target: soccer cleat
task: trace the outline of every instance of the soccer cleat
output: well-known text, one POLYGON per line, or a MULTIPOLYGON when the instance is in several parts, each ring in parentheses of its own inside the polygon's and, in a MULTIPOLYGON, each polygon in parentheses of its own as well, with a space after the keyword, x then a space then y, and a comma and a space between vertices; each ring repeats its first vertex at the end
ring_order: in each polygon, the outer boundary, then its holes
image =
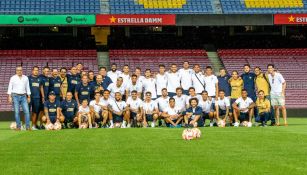
POLYGON ((213 127, 214 123, 210 122, 210 127, 213 127))
POLYGON ((127 128, 131 128, 131 124, 129 123, 127 126, 127 128))
POLYGON ((237 122, 235 122, 234 125, 234 127, 239 127, 239 123, 237 122))
POLYGON ((21 125, 21 130, 24 131, 26 130, 25 126, 21 125))
POLYGON ((112 124, 108 127, 110 128, 114 128, 114 125, 112 124))
POLYGON ((125 128, 127 127, 123 124, 122 123, 121 128, 125 128))
POLYGON ((39 130, 34 126, 32 126, 32 130, 39 130))
POLYGON ((152 128, 156 127, 155 126, 155 122, 152 122, 151 125, 152 128))

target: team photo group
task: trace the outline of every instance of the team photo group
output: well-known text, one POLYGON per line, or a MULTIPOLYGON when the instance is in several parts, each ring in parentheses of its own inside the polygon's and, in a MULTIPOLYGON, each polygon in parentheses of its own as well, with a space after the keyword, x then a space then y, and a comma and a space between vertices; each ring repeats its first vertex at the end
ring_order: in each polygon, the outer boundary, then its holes
POLYGON ((228 72, 223 68, 219 69, 219 74, 215 76, 212 66, 197 65, 191 65, 186 60, 180 67, 173 63, 168 67, 159 64, 158 73, 148 69, 142 71, 140 67, 130 71, 129 65, 124 65, 120 71, 116 64, 112 64, 109 72, 106 67, 101 67, 96 75, 94 71, 85 71, 82 64, 69 68, 52 68, 46 67, 40 68, 35 65, 32 69, 32 74, 28 76, 23 74, 22 66, 16 67, 16 75, 11 77, 8 88, 8 100, 13 106, 16 121, 10 127, 16 130, 36 130, 40 129, 55 130, 70 128, 119 128, 142 127, 168 127, 172 128, 191 127, 202 127, 206 126, 213 127, 237 127, 241 126, 248 127, 257 126, 266 127, 267 125, 280 126, 279 115, 283 117, 283 125, 287 126, 287 114, 285 106, 285 96, 286 82, 283 77, 275 68, 273 64, 267 65, 267 72, 262 71, 259 67, 252 68, 248 65, 242 65, 242 72, 241 76, 238 71, 228 72))

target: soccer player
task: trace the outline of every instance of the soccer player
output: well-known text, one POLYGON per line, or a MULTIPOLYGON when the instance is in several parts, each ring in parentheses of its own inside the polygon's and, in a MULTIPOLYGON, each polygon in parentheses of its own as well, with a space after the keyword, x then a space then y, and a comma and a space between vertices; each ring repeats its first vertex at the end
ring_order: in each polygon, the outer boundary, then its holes
POLYGON ((142 92, 142 86, 141 82, 137 81, 138 79, 137 80, 137 75, 133 74, 131 77, 130 84, 129 82, 126 88, 126 92, 127 92, 126 96, 128 97, 131 96, 132 91, 136 91, 137 93, 137 95, 140 99, 141 98, 142 92))
POLYGON ((142 81, 145 77, 141 75, 141 68, 140 67, 136 67, 135 70, 134 74, 136 74, 138 79, 138 82, 141 83, 142 83, 142 81))
POLYGON ((171 64, 170 72, 168 72, 166 73, 167 77, 167 88, 169 97, 172 97, 176 95, 176 89, 177 87, 181 87, 180 82, 181 77, 180 76, 179 72, 177 70, 177 65, 175 64, 171 64))
POLYGON ((143 126, 146 127, 150 124, 153 128, 155 127, 155 123, 159 116, 159 112, 157 103, 156 102, 152 100, 151 96, 151 92, 146 92, 144 97, 145 99, 143 103, 143 126), (151 124, 149 123, 150 121, 151 123, 151 124))
POLYGON ((175 104, 176 107, 180 109, 180 112, 184 112, 186 109, 186 103, 187 95, 183 94, 183 89, 181 87, 177 87, 179 88, 176 88, 176 96, 172 97, 174 98, 176 103, 175 104))
POLYGON ((90 102, 91 94, 94 93, 93 87, 88 84, 88 77, 87 75, 83 75, 82 78, 82 82, 76 86, 75 94, 74 95, 76 100, 79 105, 81 105, 81 102, 85 99, 87 100, 87 104, 89 100, 90 102))
POLYGON ((83 68, 83 64, 81 63, 77 63, 76 68, 76 73, 79 77, 80 79, 82 76, 83 68))
POLYGON ((61 92, 61 80, 59 76, 58 75, 58 70, 56 69, 52 69, 52 74, 51 72, 52 77, 50 79, 50 90, 54 92, 55 92, 56 97, 56 101, 60 101, 61 100, 60 96, 61 92))
POLYGON ((163 112, 162 116, 163 116, 167 126, 173 128, 180 128, 181 126, 181 124, 180 124, 183 118, 182 113, 180 108, 176 107, 175 103, 175 99, 174 98, 170 98, 169 100, 169 104, 167 108, 163 112))
POLYGON ((49 88, 50 78, 49 80, 50 68, 48 67, 44 67, 41 75, 39 76, 41 80, 41 85, 40 90, 42 99, 42 103, 44 103, 44 101, 48 100, 49 88))
MULTIPOLYGON (((143 89, 144 87, 144 92, 151 92, 152 98, 154 101, 157 97, 156 85, 156 81, 155 79, 151 77, 151 71, 150 69, 146 69, 145 72, 145 77, 142 81, 143 89)), ((145 97, 145 94, 144 95, 145 97)))
MULTIPOLYGON (((96 92, 94 96, 94 100, 90 101, 89 105, 90 109, 90 116, 93 118, 91 118, 93 126, 93 127, 98 128, 99 125, 98 125, 102 120, 102 118, 106 118, 109 116, 102 116, 102 107, 100 103, 100 100, 101 96, 100 92, 96 92)), ((108 115, 108 113, 103 113, 106 115, 108 115)))
POLYGON ((256 106, 258 110, 258 115, 260 118, 261 126, 265 127, 268 119, 269 119, 270 115, 270 111, 271 107, 269 100, 265 98, 265 94, 263 90, 260 90, 258 93, 258 99, 256 101, 256 106))
POLYGON ((165 88, 167 88, 167 77, 165 71, 165 65, 159 65, 159 72, 160 73, 156 74, 155 78, 156 82, 157 94, 158 99, 162 94, 160 93, 162 93, 162 89, 165 88))
POLYGON ((75 89, 78 83, 79 85, 81 81, 81 80, 80 76, 77 73, 77 69, 76 67, 72 67, 70 71, 70 73, 72 74, 68 75, 68 91, 72 92, 72 94, 75 94, 75 89))
POLYGON ((203 120, 201 116, 202 116, 202 108, 198 106, 198 101, 200 101, 196 98, 191 98, 189 101, 189 106, 190 106, 184 113, 184 117, 185 127, 200 127, 204 125, 204 124, 203 120))
POLYGON ((92 83, 93 88, 95 92, 98 92, 102 94, 104 89, 103 83, 103 79, 101 75, 97 75, 96 77, 96 81, 92 83))
POLYGON ((275 113, 276 125, 278 126, 280 125, 279 120, 279 111, 281 107, 282 114, 284 121, 284 125, 287 126, 287 113, 285 105, 285 96, 286 82, 282 75, 278 72, 275 71, 275 68, 273 64, 270 64, 267 66, 269 75, 268 76, 271 88, 270 94, 271 98, 271 104, 274 108, 275 113))
POLYGON ((196 94, 195 89, 194 87, 190 87, 189 90, 189 96, 187 96, 186 101, 186 108, 189 108, 190 106, 189 107, 190 103, 190 99, 195 98, 199 99, 198 100, 198 103, 201 98, 202 98, 201 95, 196 94))
POLYGON ((60 70, 60 77, 59 75, 61 82, 60 88, 61 94, 60 92, 61 100, 64 100, 66 96, 69 89, 68 84, 69 86, 69 82, 67 74, 67 69, 63 67, 60 70))
POLYGON ((50 123, 54 125, 56 122, 59 123, 63 123, 64 121, 64 117, 60 116, 60 102, 58 101, 56 101, 56 96, 54 92, 52 91, 49 92, 48 101, 47 99, 44 103, 44 116, 42 118, 42 122, 46 124, 50 124, 50 123))
POLYGON ((88 70, 88 77, 89 81, 88 79, 89 83, 88 81, 89 85, 93 86, 91 85, 94 85, 95 81, 95 76, 94 71, 90 70, 89 72, 88 70))
POLYGON ((77 123, 78 119, 77 116, 78 110, 78 106, 77 102, 73 99, 73 95, 72 92, 67 92, 65 99, 65 100, 62 101, 60 106, 61 110, 61 116, 65 117, 64 118, 64 127, 62 128, 73 128, 78 125, 77 123))
POLYGON ((186 95, 188 95, 188 91, 191 86, 192 88, 192 80, 193 70, 191 69, 190 68, 189 62, 188 61, 184 61, 183 64, 183 68, 179 70, 181 86, 183 89, 183 93, 186 95))
POLYGON ((31 100, 29 104, 29 109, 33 108, 32 109, 31 117, 32 121, 32 130, 37 130, 37 118, 39 114, 40 110, 41 100, 40 88, 41 84, 41 80, 39 77, 39 67, 35 66, 32 69, 32 75, 31 75, 28 77, 31 94, 31 100))
POLYGON ((101 106, 103 119, 102 123, 102 127, 105 128, 108 126, 106 125, 108 118, 110 121, 110 128, 113 128, 114 127, 111 113, 108 108, 110 104, 113 100, 110 97, 110 91, 106 89, 103 93, 103 97, 99 99, 101 100, 100 101, 99 103, 101 106))
POLYGON ((243 87, 243 82, 242 78, 238 76, 238 72, 237 71, 233 71, 232 74, 232 79, 231 77, 229 81, 231 88, 231 104, 233 104, 236 100, 237 99, 241 96, 243 87))
POLYGON ((88 105, 88 99, 82 99, 81 104, 79 107, 78 114, 78 121, 79 129, 86 128, 92 128, 92 118, 90 114, 90 109, 88 105))
POLYGON ((127 111, 130 110, 127 108, 127 104, 123 101, 122 100, 122 94, 120 92, 116 92, 115 95, 115 100, 110 103, 109 106, 110 104, 109 110, 111 111, 112 115, 112 119, 115 124, 115 128, 116 127, 126 128, 126 123, 123 123, 125 117, 126 120, 129 116, 130 117, 127 111))
POLYGON ((217 77, 218 81, 218 88, 219 90, 223 90, 225 94, 225 98, 226 97, 230 99, 231 92, 231 88, 230 86, 229 79, 232 77, 227 73, 226 72, 225 68, 221 68, 219 72, 220 75, 217 77))
POLYGON ((110 91, 111 97, 113 99, 115 99, 115 94, 116 92, 120 92, 120 94, 126 94, 126 89, 123 85, 123 79, 122 77, 118 77, 116 83, 111 83, 108 87, 107 89, 110 91))
POLYGON ((134 89, 131 93, 131 98, 130 96, 127 100, 127 105, 130 111, 130 116, 131 117, 127 118, 127 127, 130 128, 132 124, 135 127, 140 125, 140 123, 142 120, 143 109, 143 104, 142 100, 138 97, 138 92, 135 90, 134 89), (133 122, 130 121, 132 120, 133 122))
POLYGON ((201 94, 201 92, 205 90, 205 84, 204 75, 201 71, 200 66, 201 65, 198 64, 194 65, 194 69, 193 67, 194 73, 192 75, 192 84, 195 89, 195 90, 197 94, 201 94))
POLYGON ((230 111, 230 99, 227 98, 229 97, 225 97, 225 93, 224 90, 219 90, 219 96, 216 100, 215 105, 215 115, 218 121, 223 120, 226 124, 228 116, 229 118, 229 120, 232 121, 231 116, 232 118, 232 113, 230 111))
POLYGON ((111 78, 112 82, 116 82, 118 77, 120 77, 120 76, 122 72, 118 70, 117 69, 117 64, 113 63, 111 66, 111 70, 107 72, 107 76, 111 78))
POLYGON ((212 68, 211 66, 207 66, 206 68, 205 77, 204 75, 205 88, 208 93, 208 96, 212 98, 214 104, 215 97, 216 99, 218 96, 218 80, 216 76, 214 75, 213 74, 212 68))
POLYGON ((130 80, 130 70, 128 65, 124 65, 123 68, 123 72, 118 76, 123 78, 123 84, 126 88, 130 80))
POLYGON ((243 88, 241 97, 236 100, 232 105, 233 109, 233 113, 235 120, 234 126, 237 127, 239 126, 238 119, 239 119, 241 123, 245 121, 248 121, 248 127, 251 127, 252 125, 252 117, 254 113, 254 110, 255 104, 252 100, 252 99, 248 97, 248 95, 247 90, 244 89, 243 88))
POLYGON ((169 98, 167 90, 168 89, 164 88, 162 90, 162 96, 157 99, 156 101, 158 105, 159 111, 159 113, 160 111, 159 116, 161 116, 161 114, 165 111, 168 106, 170 97, 169 98))
POLYGON ((107 71, 106 67, 101 67, 99 70, 99 75, 101 75, 102 79, 102 85, 104 90, 107 89, 107 88, 112 82, 111 78, 107 76, 107 71))
POLYGON ((210 127, 213 127, 214 123, 213 118, 214 120, 214 104, 212 98, 208 96, 208 92, 207 91, 203 91, 201 96, 203 97, 200 100, 199 98, 199 102, 198 107, 199 105, 202 109, 202 117, 205 124, 205 120, 208 119, 210 120, 210 127))

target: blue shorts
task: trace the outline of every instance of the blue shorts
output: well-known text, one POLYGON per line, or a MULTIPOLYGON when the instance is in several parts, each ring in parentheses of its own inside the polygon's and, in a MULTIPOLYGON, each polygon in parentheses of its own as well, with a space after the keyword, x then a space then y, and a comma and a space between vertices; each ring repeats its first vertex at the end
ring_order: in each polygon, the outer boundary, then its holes
POLYGON ((39 98, 31 98, 31 100, 29 104, 29 109, 32 109, 32 113, 34 113, 38 115, 40 111, 41 101, 41 99, 39 98))
POLYGON ((112 113, 114 123, 119 123, 123 122, 123 115, 118 115, 113 113, 113 115, 112 113))
POLYGON ((136 118, 137 114, 138 113, 132 112, 130 114, 130 119, 132 119, 136 118))
POLYGON ((244 113, 240 112, 240 114, 239 118, 240 122, 247 121, 249 121, 249 113, 247 112, 248 113, 244 113))
POLYGON ((56 123, 57 119, 57 117, 55 116, 49 116, 50 121, 52 124, 56 123))
MULTIPOLYGON (((170 123, 166 123, 166 126, 169 127, 175 127, 170 123)), ((177 126, 178 127, 180 128, 181 126, 180 122, 177 126)), ((175 123, 178 121, 176 120, 171 120, 175 123)))
POLYGON ((152 122, 153 120, 153 115, 151 114, 146 114, 145 117, 146 115, 146 119, 147 123, 148 121, 152 122))
POLYGON ((65 117, 64 122, 68 123, 73 122, 73 120, 75 116, 71 115, 70 115, 63 113, 64 117, 65 117))
POLYGON ((219 109, 219 116, 221 116, 226 115, 226 110, 219 109))
MULTIPOLYGON (((197 122, 197 127, 203 127, 204 125, 204 120, 200 117, 198 121, 197 122)), ((190 117, 188 121, 189 123, 194 119, 191 118, 190 117)))
POLYGON ((210 117, 209 118, 209 113, 203 112, 203 119, 209 119, 210 117))

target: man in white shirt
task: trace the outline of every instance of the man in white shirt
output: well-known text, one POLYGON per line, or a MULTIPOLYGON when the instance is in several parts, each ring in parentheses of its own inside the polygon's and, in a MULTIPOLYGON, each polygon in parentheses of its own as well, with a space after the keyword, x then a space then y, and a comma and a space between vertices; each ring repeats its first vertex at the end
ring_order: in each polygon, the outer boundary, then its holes
POLYGON ((115 95, 115 100, 110 103, 109 105, 109 109, 112 114, 112 119, 114 122, 115 123, 115 127, 122 128, 126 128, 126 122, 124 122, 124 119, 127 119, 129 117, 127 105, 124 101, 120 100, 122 99, 122 94, 120 92, 116 92, 115 95))
POLYGON ((28 103, 29 103, 31 99, 30 97, 31 93, 30 91, 29 80, 27 76, 23 75, 22 68, 23 67, 20 66, 16 67, 16 75, 12 76, 10 80, 7 93, 8 95, 8 100, 10 104, 13 104, 14 108, 15 117, 16 125, 16 130, 19 131, 21 130, 20 111, 20 107, 21 107, 23 111, 25 116, 26 128, 27 130, 31 130, 30 125, 30 119, 29 108, 28 103))
POLYGON ((201 97, 201 99, 199 99, 198 107, 199 106, 202 108, 203 116, 202 115, 204 123, 206 119, 209 119, 210 121, 210 127, 213 127, 214 123, 213 119, 214 117, 214 106, 212 98, 208 96, 208 92, 207 91, 203 91, 201 97))
POLYGON ((216 99, 215 104, 215 115, 218 121, 223 120, 224 120, 225 124, 228 117, 230 118, 232 114, 230 112, 230 99, 226 97, 225 98, 225 94, 224 90, 219 90, 219 97, 216 99))
POLYGON ((145 77, 141 75, 141 69, 142 68, 139 67, 135 68, 135 70, 134 74, 136 74, 137 75, 138 83, 141 83, 142 85, 142 81, 145 77))
POLYGON ((127 127, 129 128, 132 125, 134 127, 140 126, 140 123, 142 119, 142 115, 143 109, 142 110, 143 104, 143 103, 141 99, 137 97, 137 91, 135 90, 134 89, 131 93, 131 98, 130 96, 127 100, 127 105, 129 108, 130 112, 130 116, 127 122, 128 123, 127 127), (131 124, 131 120, 133 121, 131 124))
POLYGON ((253 111, 254 111, 255 104, 252 99, 247 96, 248 94, 246 89, 244 89, 243 88, 241 97, 236 100, 232 105, 233 109, 233 112, 235 120, 234 126, 237 127, 239 126, 238 120, 238 116, 241 123, 245 121, 248 121, 248 127, 251 127, 252 125, 252 117, 254 113, 253 111))
MULTIPOLYGON (((150 69, 146 69, 145 72, 145 77, 142 81, 142 84, 144 89, 144 93, 147 92, 151 92, 152 98, 154 101, 157 97, 156 85, 156 81, 155 79, 151 77, 151 71, 150 69)), ((145 94, 144 95, 145 97, 145 94)))
POLYGON ((123 84, 126 88, 128 84, 129 84, 130 80, 130 71, 129 73, 130 70, 128 65, 124 65, 123 68, 123 72, 118 76, 123 78, 123 84))
POLYGON ((214 103, 214 99, 218 97, 218 80, 216 76, 212 74, 212 68, 211 66, 207 66, 206 69, 206 73, 204 77, 205 86, 207 93, 208 91, 208 96, 212 98, 212 99, 214 103))
POLYGON ((144 97, 145 99, 142 106, 143 106, 143 126, 146 127, 150 124, 153 129, 155 127, 155 123, 159 116, 159 112, 157 103, 151 99, 151 92, 146 92, 144 97), (149 123, 150 122, 152 123, 149 123))
POLYGON ((107 77, 108 75, 109 79, 110 77, 113 83, 117 81, 117 79, 120 75, 122 72, 118 70, 117 71, 117 66, 114 62, 111 66, 111 70, 107 72, 107 77))
MULTIPOLYGON (((96 98, 89 103, 91 118, 92 116, 93 127, 99 128, 98 127, 98 123, 102 122, 103 120, 108 118, 108 112, 104 110, 103 110, 101 102, 100 104, 101 94, 98 92, 96 92, 94 98, 96 98)), ((105 126, 103 125, 102 125, 103 127, 105 126)))
POLYGON ((183 94, 183 89, 181 87, 177 87, 179 88, 176 88, 176 96, 172 97, 175 99, 175 106, 180 109, 180 112, 184 112, 186 109, 186 103, 187 95, 183 94))
POLYGON ((161 115, 165 110, 168 106, 169 105, 169 101, 170 97, 168 97, 168 93, 166 88, 163 88, 162 91, 162 96, 157 99, 156 101, 158 105, 159 109, 159 116, 161 116, 161 115))
POLYGON ((111 113, 108 108, 110 104, 113 100, 110 97, 110 91, 106 89, 105 91, 104 89, 103 95, 104 96, 100 98, 100 100, 99 105, 101 106, 103 119, 102 123, 102 127, 105 128, 107 128, 107 125, 106 125, 108 118, 110 122, 110 128, 114 128, 113 121, 111 113))
POLYGON ((179 72, 177 70, 177 66, 176 64, 172 64, 170 70, 171 71, 166 73, 167 77, 167 88, 169 97, 172 97, 176 95, 176 88, 181 87, 180 82, 181 77, 180 76, 179 72))
POLYGON ((181 122, 183 118, 182 111, 181 113, 180 108, 177 108, 175 104, 175 100, 174 98, 170 98, 168 107, 164 110, 162 116, 163 116, 167 126, 171 128, 180 128, 181 126, 180 122, 181 122))
POLYGON ((126 87, 126 92, 129 93, 125 95, 128 97, 130 97, 132 92, 133 91, 137 91, 137 95, 140 99, 141 98, 142 90, 142 86, 141 82, 138 82, 137 75, 133 74, 131 77, 131 79, 127 86, 126 87))
POLYGON ((123 79, 122 77, 118 77, 116 81, 116 83, 111 83, 108 87, 107 89, 110 91, 111 98, 113 99, 115 98, 115 94, 116 92, 120 92, 122 94, 126 94, 126 89, 123 85, 123 79))
POLYGON ((282 75, 279 73, 275 71, 275 68, 273 64, 270 64, 267 66, 269 75, 268 74, 269 81, 271 88, 270 95, 271 99, 271 103, 274 108, 275 113, 276 125, 279 126, 279 116, 280 114, 279 109, 281 109, 283 118, 284 120, 284 125, 287 126, 287 113, 285 105, 285 96, 286 82, 282 75))
POLYGON ((156 81, 157 95, 158 99, 162 94, 161 93, 163 88, 167 88, 167 77, 165 71, 165 65, 159 65, 159 73, 155 75, 157 76, 155 77, 156 81))
POLYGON ((188 90, 191 86, 192 88, 192 77, 193 73, 194 73, 192 69, 189 68, 189 66, 190 66, 188 61, 184 61, 183 66, 183 68, 179 70, 181 86, 183 89, 183 93, 186 95, 188 95, 188 90))
POLYGON ((201 65, 198 64, 194 65, 194 73, 192 75, 192 84, 195 89, 195 90, 197 94, 201 94, 201 92, 205 90, 205 86, 204 75, 201 71, 200 66, 201 65))
POLYGON ((196 94, 195 89, 194 87, 190 87, 189 90, 189 96, 187 96, 186 101, 186 108, 189 108, 190 106, 189 107, 190 103, 190 99, 195 98, 199 99, 198 100, 198 103, 202 98, 202 96, 198 94, 196 94))

